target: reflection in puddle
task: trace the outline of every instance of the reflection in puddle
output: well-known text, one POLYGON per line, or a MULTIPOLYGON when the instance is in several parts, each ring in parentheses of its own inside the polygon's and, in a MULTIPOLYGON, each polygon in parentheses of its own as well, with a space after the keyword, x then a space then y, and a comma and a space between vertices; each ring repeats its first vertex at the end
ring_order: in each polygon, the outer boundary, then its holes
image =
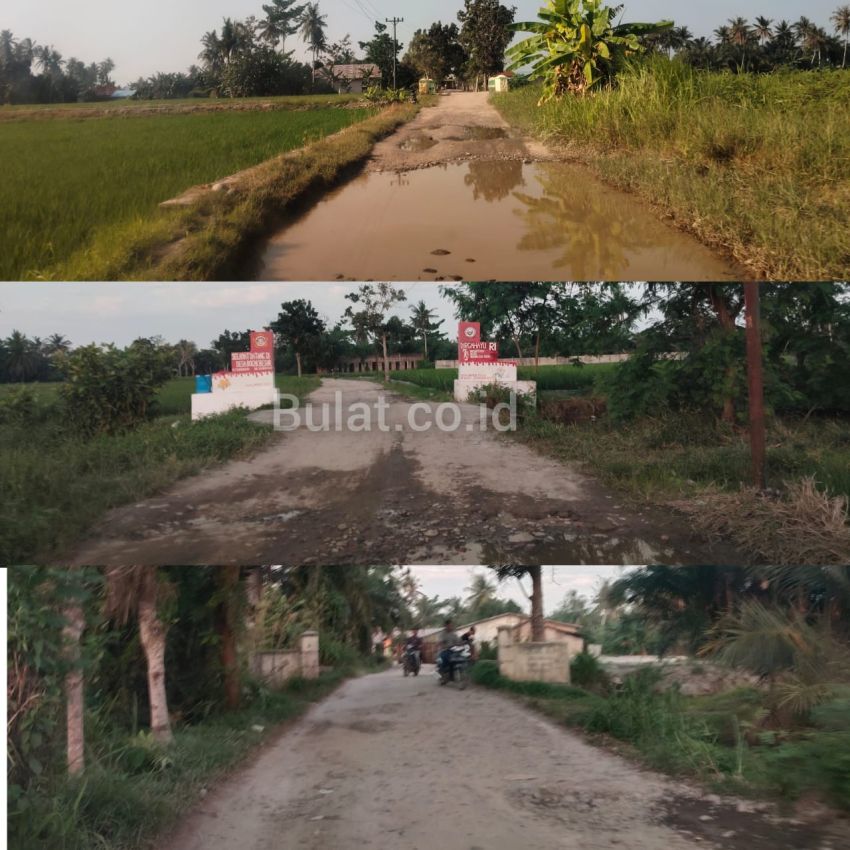
POLYGON ((366 173, 328 194, 317 205, 268 241, 262 259, 261 278, 276 280, 390 279, 401 280, 470 278, 464 258, 474 259, 477 280, 739 280, 742 272, 691 237, 661 222, 652 210, 632 196, 601 184, 585 169, 571 164, 481 160, 400 173, 366 173), (434 249, 447 251, 435 261, 434 249))

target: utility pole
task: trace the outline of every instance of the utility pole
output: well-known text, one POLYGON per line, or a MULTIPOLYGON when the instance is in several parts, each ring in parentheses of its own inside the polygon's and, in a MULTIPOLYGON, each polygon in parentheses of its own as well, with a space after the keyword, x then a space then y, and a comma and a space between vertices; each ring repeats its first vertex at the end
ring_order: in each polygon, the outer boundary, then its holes
POLYGON ((763 359, 760 325, 760 297, 759 282, 744 283, 746 316, 747 368, 748 376, 749 396, 750 436, 754 487, 763 491, 766 486, 765 470, 766 442, 764 404, 763 359))
POLYGON ((391 23, 393 26, 393 42, 394 46, 393 63, 393 90, 397 89, 397 58, 398 50, 397 29, 397 25, 404 22, 404 18, 393 17, 385 19, 386 23, 391 23))

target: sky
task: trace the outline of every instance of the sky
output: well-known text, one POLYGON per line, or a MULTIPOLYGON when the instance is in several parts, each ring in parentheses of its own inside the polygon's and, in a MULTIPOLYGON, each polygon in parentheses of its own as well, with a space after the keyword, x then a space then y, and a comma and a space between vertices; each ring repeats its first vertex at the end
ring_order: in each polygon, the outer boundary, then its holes
MULTIPOLYGON (((589 600, 595 596, 596 590, 602 581, 619 577, 624 568, 611 566, 546 566, 543 570, 543 592, 545 614, 550 615, 570 591, 574 589, 589 600)), ((485 567, 453 566, 413 566, 410 570, 420 582, 422 592, 430 597, 437 595, 443 598, 456 596, 463 599, 468 596, 467 590, 475 573, 492 575, 492 571, 485 567)), ((500 584, 498 593, 499 597, 512 599, 526 611, 529 605, 528 601, 517 581, 512 579, 500 584)), ((524 583, 526 591, 531 590, 527 579, 524 583)))
MULTIPOLYGON (((356 291, 357 284, 291 283, 1 283, 0 288, 0 338, 8 337, 14 329, 30 337, 62 333, 75 347, 92 343, 113 343, 123 347, 142 335, 146 337, 161 336, 170 344, 186 338, 205 348, 225 330, 239 331, 264 328, 277 317, 282 302, 302 298, 311 301, 320 315, 332 327, 351 303, 345 300, 346 293, 356 291)), ((438 288, 434 283, 400 284, 407 297, 392 313, 409 320, 411 304, 423 300, 445 324, 442 328, 453 338, 456 324, 451 303, 439 295, 438 288)))
MULTIPOLYGON (((10 29, 19 37, 29 37, 40 44, 52 44, 67 58, 73 56, 90 63, 109 56, 116 62, 115 81, 123 84, 158 71, 182 71, 197 60, 203 33, 220 26, 223 17, 242 18, 252 15, 261 16, 263 0, 147 0, 143 3, 126 0, 5 0, 0 11, 0 29, 10 29)), ((710 3, 683 3, 679 0, 626 0, 625 20, 636 21, 674 20, 677 25, 685 25, 696 35, 710 36, 715 27, 738 15, 751 19, 761 13, 775 20, 786 18, 793 21, 804 15, 829 29, 829 16, 840 3, 836 0, 714 0, 710 3)), ((333 43, 349 32, 354 43, 371 38, 375 20, 394 16, 406 19, 399 27, 399 39, 405 46, 416 29, 429 26, 433 21, 454 22, 462 0, 319 0, 323 12, 328 16, 328 38, 333 43)), ((517 20, 534 19, 543 0, 507 0, 507 4, 517 6, 517 20)), ((306 56, 300 43, 296 45, 299 58, 306 56)), ((290 47, 296 47, 295 36, 290 47)))

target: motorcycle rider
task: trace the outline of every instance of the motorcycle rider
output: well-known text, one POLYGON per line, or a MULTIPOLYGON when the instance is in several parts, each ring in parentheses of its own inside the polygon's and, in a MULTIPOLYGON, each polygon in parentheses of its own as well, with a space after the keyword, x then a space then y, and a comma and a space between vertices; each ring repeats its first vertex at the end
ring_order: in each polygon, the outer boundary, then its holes
POLYGON ((404 645, 404 653, 411 652, 417 652, 420 659, 422 658, 424 643, 423 639, 419 635, 419 628, 413 628, 404 645))
POLYGON ((469 630, 462 635, 462 641, 469 645, 473 662, 477 657, 477 649, 475 641, 476 639, 476 628, 473 624, 469 630))
POLYGON ((440 633, 438 641, 440 651, 437 666, 438 672, 441 672, 450 665, 451 648, 461 643, 461 640, 455 631, 453 621, 448 618, 445 622, 443 631, 440 633))

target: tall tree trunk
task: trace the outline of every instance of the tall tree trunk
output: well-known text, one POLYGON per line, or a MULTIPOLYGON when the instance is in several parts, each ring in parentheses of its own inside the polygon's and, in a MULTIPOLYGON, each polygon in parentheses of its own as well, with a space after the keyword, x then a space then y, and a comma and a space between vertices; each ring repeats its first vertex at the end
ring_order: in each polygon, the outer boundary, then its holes
POLYGON ((545 629, 543 607, 542 570, 542 566, 529 567, 529 572, 532 582, 531 607, 531 638, 533 642, 543 642, 545 639, 545 629))
POLYGON ((237 599, 239 585, 240 567, 219 567, 220 573, 219 577, 221 598, 219 606, 219 624, 220 654, 224 678, 224 686, 225 704, 228 710, 238 710, 241 700, 241 681, 238 656, 236 619, 237 599))
POLYGON ((158 616, 157 605, 157 567, 143 567, 144 572, 138 604, 138 618, 141 642, 146 657, 151 725, 151 730, 155 739, 161 743, 170 743, 172 736, 167 702, 165 670, 165 656, 167 627, 158 616))
MULTIPOLYGON (((722 329, 726 332, 732 334, 736 329, 735 318, 721 292, 712 284, 708 284, 709 298, 722 329)), ((725 378, 727 389, 722 408, 722 420, 730 424, 735 424, 734 384, 738 366, 733 363, 726 369, 725 378)))
POLYGON ((522 354, 519 337, 515 336, 514 335, 513 340, 517 353, 518 358, 522 360, 522 354))
POLYGON ((81 662, 81 639, 85 625, 82 603, 75 602, 67 605, 63 610, 65 622, 63 629, 64 649, 69 668, 65 678, 67 750, 67 767, 69 775, 75 776, 83 773, 85 765, 84 754, 84 678, 81 662))
POLYGON ((301 357, 300 353, 296 350, 295 354, 296 358, 297 368, 297 374, 299 378, 302 377, 302 366, 301 357))
POLYGON ((423 331, 424 352, 426 361, 428 358, 427 334, 427 331, 423 331))
POLYGON ((384 367, 384 378, 385 382, 388 382, 390 378, 389 371, 388 353, 387 342, 387 337, 385 333, 382 336, 383 357, 384 367))

